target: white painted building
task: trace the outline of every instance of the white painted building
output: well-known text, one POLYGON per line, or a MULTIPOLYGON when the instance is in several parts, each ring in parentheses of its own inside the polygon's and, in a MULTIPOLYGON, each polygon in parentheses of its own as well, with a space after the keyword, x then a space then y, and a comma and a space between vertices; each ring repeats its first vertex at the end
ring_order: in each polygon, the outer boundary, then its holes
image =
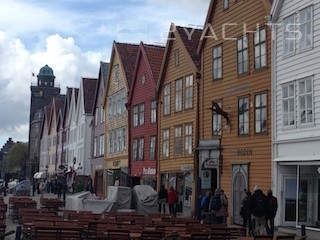
POLYGON ((271 15, 271 23, 273 31, 272 49, 273 55, 272 78, 273 138, 273 193, 278 197, 279 207, 276 219, 276 225, 285 226, 294 226, 298 227, 305 225, 307 229, 320 231, 320 0, 274 0, 271 15))

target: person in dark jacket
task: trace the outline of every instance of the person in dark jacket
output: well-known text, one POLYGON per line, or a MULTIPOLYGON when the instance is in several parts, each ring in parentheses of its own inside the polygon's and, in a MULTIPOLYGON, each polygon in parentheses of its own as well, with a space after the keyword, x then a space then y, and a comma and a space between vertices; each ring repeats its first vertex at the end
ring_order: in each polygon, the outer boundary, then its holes
POLYGON ((245 190, 246 195, 243 199, 241 203, 241 205, 240 214, 243 219, 243 227, 246 228, 247 232, 248 232, 250 236, 252 231, 251 213, 251 208, 250 210, 251 202, 251 192, 246 189, 245 190))
POLYGON ((277 212, 278 206, 277 198, 274 195, 273 197, 272 191, 270 188, 267 193, 267 203, 266 222, 266 228, 267 234, 272 235, 274 235, 274 219, 277 212))
POLYGON ((163 212, 164 215, 166 212, 166 204, 168 200, 168 196, 167 189, 166 190, 164 184, 163 183, 160 187, 158 194, 158 207, 159 205, 158 209, 159 213, 163 212))
POLYGON ((209 219, 204 219, 210 217, 208 216, 209 210, 209 205, 212 195, 212 191, 207 191, 205 195, 201 198, 200 207, 202 213, 201 218, 203 220, 209 221, 209 219))
POLYGON ((266 229, 265 225, 266 223, 265 216, 266 218, 267 204, 267 200, 266 196, 262 191, 259 186, 255 186, 254 189, 254 193, 252 194, 251 201, 251 208, 253 227, 254 231, 254 235, 266 235, 266 229))

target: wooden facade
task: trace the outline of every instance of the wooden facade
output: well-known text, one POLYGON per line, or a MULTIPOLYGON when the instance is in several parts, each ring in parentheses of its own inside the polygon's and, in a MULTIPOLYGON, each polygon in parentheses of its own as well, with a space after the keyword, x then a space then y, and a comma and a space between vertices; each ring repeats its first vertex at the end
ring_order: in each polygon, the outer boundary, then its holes
POLYGON ((108 77, 108 81, 105 90, 104 98, 105 120, 105 166, 107 170, 107 185, 114 185, 115 181, 119 179, 121 186, 127 186, 128 166, 129 166, 128 159, 128 112, 125 106, 127 102, 128 93, 130 88, 136 56, 138 48, 138 45, 120 43, 114 42, 111 55, 110 66, 108 77))
POLYGON ((130 90, 128 101, 129 119, 129 152, 130 176, 132 186, 140 184, 149 185, 156 188, 156 179, 157 157, 156 151, 157 141, 157 111, 156 88, 156 84, 159 74, 164 51, 164 47, 143 44, 141 41, 139 48, 136 61, 132 84, 130 90))
POLYGON ((212 0, 210 5, 198 51, 202 59, 202 79, 200 89, 201 106, 200 111, 200 142, 216 141, 218 146, 202 150, 199 145, 199 166, 200 170, 212 173, 211 186, 208 186, 213 190, 217 187, 223 188, 229 200, 229 219, 231 223, 240 223, 241 219, 239 213, 241 200, 244 196, 244 188, 252 191, 255 185, 259 185, 265 193, 271 186, 271 69, 271 33, 265 18, 269 13, 266 8, 271 5, 265 1, 250 0, 239 2, 235 1, 229 2, 228 7, 224 8, 223 1, 212 0), (212 160, 210 165, 205 166, 205 158, 201 159, 204 154, 208 156, 207 160, 212 160), (216 151, 216 156, 212 157, 211 153, 216 151))
POLYGON ((160 179, 159 183, 164 184, 168 188, 172 186, 178 191, 180 201, 183 206, 183 215, 191 215, 194 204, 194 173, 195 147, 197 143, 198 96, 197 79, 200 67, 200 58, 197 57, 196 51, 202 31, 198 29, 193 29, 194 31, 189 39, 187 34, 191 32, 191 29, 177 26, 171 24, 165 52, 161 68, 159 80, 157 85, 159 122, 158 123, 158 152, 159 156, 158 165, 158 172, 160 179))

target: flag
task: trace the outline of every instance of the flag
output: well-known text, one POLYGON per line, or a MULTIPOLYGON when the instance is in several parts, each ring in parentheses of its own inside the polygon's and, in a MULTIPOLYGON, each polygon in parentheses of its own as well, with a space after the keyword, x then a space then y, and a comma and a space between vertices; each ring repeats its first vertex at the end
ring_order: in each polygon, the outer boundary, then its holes
POLYGON ((32 74, 32 77, 36 77, 35 76, 34 72, 30 73, 32 74))

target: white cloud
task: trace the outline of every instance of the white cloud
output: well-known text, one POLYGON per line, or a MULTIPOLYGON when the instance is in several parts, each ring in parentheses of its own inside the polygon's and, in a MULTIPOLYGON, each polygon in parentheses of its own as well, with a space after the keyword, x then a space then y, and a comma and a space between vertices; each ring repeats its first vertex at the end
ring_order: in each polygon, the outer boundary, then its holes
MULTIPOLYGON (((37 78, 32 78, 31 73, 33 72, 37 75, 41 67, 47 64, 53 69, 56 77, 55 83, 60 85, 61 93, 65 93, 66 87, 79 87, 81 76, 98 77, 99 65, 101 58, 101 54, 97 52, 82 52, 71 37, 67 38, 63 38, 57 34, 51 36, 46 39, 46 44, 43 51, 32 53, 27 50, 19 39, 7 36, 4 32, 0 32, 0 83, 2 87, 0 94, 1 103, 0 106, 0 133, 1 137, 6 136, 12 137, 14 141, 28 141, 28 126, 30 106, 30 87, 31 81, 35 82, 37 78)), ((0 142, 4 142, 7 138, 0 140, 0 142)))

